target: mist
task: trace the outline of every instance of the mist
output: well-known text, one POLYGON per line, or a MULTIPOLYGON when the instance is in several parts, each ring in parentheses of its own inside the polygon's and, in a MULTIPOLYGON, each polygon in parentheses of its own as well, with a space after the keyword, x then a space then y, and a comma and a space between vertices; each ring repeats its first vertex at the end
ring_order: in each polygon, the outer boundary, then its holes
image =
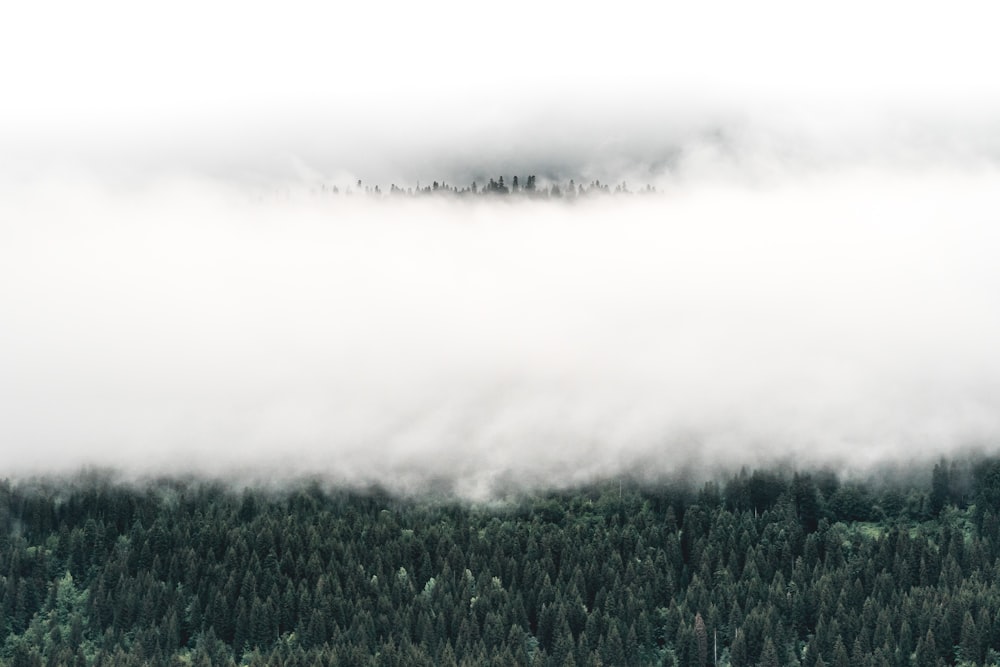
POLYGON ((314 474, 335 482, 413 490, 442 483, 464 496, 484 497, 501 487, 558 487, 624 474, 653 478, 686 470, 708 472, 777 462, 863 471, 879 465, 919 462, 962 451, 996 451, 1000 438, 1000 360, 994 351, 999 332, 1000 187, 995 167, 952 164, 889 170, 858 165, 761 184, 688 178, 654 195, 601 197, 570 202, 493 199, 322 197, 303 191, 263 200, 238 185, 204 179, 176 179, 123 190, 98 181, 64 180, 7 188, 0 203, 0 435, 3 475, 70 472, 84 466, 110 467, 133 475, 186 474, 281 479, 314 474))
POLYGON ((168 11, 103 0, 83 8, 19 5, 0 29, 4 100, 0 108, 0 477, 69 472, 91 465, 134 475, 193 474, 262 480, 318 475, 336 484, 381 484, 400 491, 445 487, 467 497, 487 497, 504 488, 560 487, 615 476, 698 475, 776 462, 862 472, 967 451, 995 452, 1000 441, 1000 308, 1000 121, 996 9, 991 3, 964 2, 952 9, 847 2, 831 13, 784 1, 735 6, 618 3, 613 7, 507 2, 502 8, 442 2, 337 6, 295 1, 280 11, 255 3, 174 3, 168 11), (574 198, 366 196, 357 189, 469 184, 532 174, 541 187, 622 183, 657 194, 574 198))
POLYGON ((537 174, 540 179, 645 183, 688 173, 705 155, 776 160, 795 171, 825 166, 978 160, 1000 157, 1000 86, 992 68, 1000 53, 992 28, 998 17, 994 3, 969 1, 951 11, 908 3, 841 3, 834 12, 773 0, 746 7, 722 3, 689 5, 621 2, 612 7, 506 2, 502 8, 444 1, 335 7, 301 0, 279 11, 265 3, 174 3, 169 10, 133 7, 119 0, 99 0, 85 8, 24 5, 11 10, 0 43, 0 61, 18 64, 4 70, 4 104, 0 106, 0 175, 7 179, 48 179, 54 171, 126 186, 167 178, 207 177, 264 187, 321 180, 406 185, 436 180, 462 184, 498 174, 537 174))

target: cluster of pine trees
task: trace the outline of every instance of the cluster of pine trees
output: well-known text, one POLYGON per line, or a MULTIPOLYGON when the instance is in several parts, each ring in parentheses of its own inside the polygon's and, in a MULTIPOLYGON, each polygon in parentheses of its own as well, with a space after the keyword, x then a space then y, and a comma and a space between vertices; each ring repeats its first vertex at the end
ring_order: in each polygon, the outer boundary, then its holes
POLYGON ((398 497, 379 492, 329 491, 310 483, 279 493, 257 489, 234 490, 220 483, 170 480, 134 486, 101 478, 0 482, 0 662, 9 665, 532 665, 833 666, 915 666, 997 663, 1000 652, 1000 459, 957 465, 940 464, 918 484, 849 483, 830 473, 746 472, 695 490, 682 483, 607 485, 480 505, 398 497))

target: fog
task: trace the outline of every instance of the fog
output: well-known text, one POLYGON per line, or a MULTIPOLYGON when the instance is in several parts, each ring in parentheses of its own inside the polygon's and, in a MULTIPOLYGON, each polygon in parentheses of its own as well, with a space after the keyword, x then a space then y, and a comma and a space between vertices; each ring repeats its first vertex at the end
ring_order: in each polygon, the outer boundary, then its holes
POLYGON ((1000 442, 1000 313, 995 300, 1000 290, 1000 181, 994 167, 945 165, 905 169, 841 168, 760 184, 708 180, 665 187, 659 195, 596 197, 573 202, 496 199, 321 197, 302 191, 263 200, 242 187, 201 179, 177 179, 124 190, 82 179, 9 186, 0 200, 0 435, 3 475, 73 471, 82 466, 109 466, 134 474, 193 473, 279 479, 303 475, 410 490, 435 482, 479 498, 502 486, 560 486, 623 474, 656 477, 685 469, 709 471, 778 462, 852 470, 915 461, 970 449, 993 451, 1000 442))
POLYGON ((384 186, 441 180, 464 183, 501 173, 581 180, 626 178, 637 184, 675 175, 678 163, 706 152, 756 156, 761 150, 806 168, 833 163, 935 161, 999 156, 1000 81, 994 74, 1000 51, 994 32, 1000 10, 989 1, 964 0, 949 8, 900 2, 841 2, 835 10, 782 0, 753 3, 651 3, 628 0, 611 5, 509 0, 501 6, 440 1, 337 4, 295 0, 279 8, 267 3, 176 1, 167 8, 138 7, 120 0, 97 0, 86 5, 22 3, 10 8, 0 32, 3 102, 0 106, 0 177, 47 179, 53 169, 127 185, 151 179, 200 176, 267 186, 275 181, 362 180, 384 186))
POLYGON ((333 5, 178 2, 163 10, 103 0, 82 7, 20 4, 0 26, 3 102, 0 106, 0 476, 71 472, 83 466, 111 467, 134 476, 192 473, 261 480, 314 475, 342 484, 380 483, 397 490, 445 489, 480 498, 507 488, 554 487, 621 475, 700 474, 779 462, 861 472, 966 451, 996 451, 1000 436, 1000 268, 1000 77, 995 4, 965 1, 948 8, 846 2, 830 12, 780 0, 745 6, 618 3, 613 7, 509 2, 499 7, 448 2, 333 5), (656 186, 657 195, 586 197, 561 201, 525 198, 367 197, 356 187, 412 188, 440 180, 458 186, 534 174, 540 186, 601 183, 656 186))

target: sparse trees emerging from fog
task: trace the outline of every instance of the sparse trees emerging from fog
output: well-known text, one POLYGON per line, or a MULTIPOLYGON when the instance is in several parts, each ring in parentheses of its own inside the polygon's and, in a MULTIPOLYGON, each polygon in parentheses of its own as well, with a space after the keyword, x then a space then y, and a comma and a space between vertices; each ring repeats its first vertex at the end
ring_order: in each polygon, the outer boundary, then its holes
POLYGON ((560 198, 568 199, 609 194, 629 195, 634 194, 649 194, 657 191, 651 184, 636 191, 630 190, 625 180, 612 186, 595 179, 588 184, 577 184, 573 178, 566 182, 553 181, 543 186, 537 185, 536 175, 530 175, 522 181, 516 174, 507 186, 502 175, 496 178, 490 178, 484 185, 475 181, 465 186, 457 186, 441 181, 432 181, 430 185, 411 187, 404 187, 391 183, 387 192, 379 185, 366 184, 358 180, 355 186, 342 189, 336 185, 320 184, 312 189, 313 194, 324 196, 346 194, 351 195, 359 193, 374 197, 417 197, 424 196, 487 197, 508 196, 514 198, 539 199, 560 198))

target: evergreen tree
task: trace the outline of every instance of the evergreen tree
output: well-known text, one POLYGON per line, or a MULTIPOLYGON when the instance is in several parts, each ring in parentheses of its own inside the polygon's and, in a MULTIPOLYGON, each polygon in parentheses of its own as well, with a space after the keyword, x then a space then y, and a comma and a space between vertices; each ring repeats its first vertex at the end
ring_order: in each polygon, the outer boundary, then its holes
POLYGON ((758 663, 759 667, 780 667, 780 665, 774 644, 769 637, 764 644, 760 659, 758 663))
POLYGON ((697 645, 696 647, 697 667, 705 667, 708 660, 708 638, 705 624, 700 613, 696 613, 694 627, 694 633, 697 645))

